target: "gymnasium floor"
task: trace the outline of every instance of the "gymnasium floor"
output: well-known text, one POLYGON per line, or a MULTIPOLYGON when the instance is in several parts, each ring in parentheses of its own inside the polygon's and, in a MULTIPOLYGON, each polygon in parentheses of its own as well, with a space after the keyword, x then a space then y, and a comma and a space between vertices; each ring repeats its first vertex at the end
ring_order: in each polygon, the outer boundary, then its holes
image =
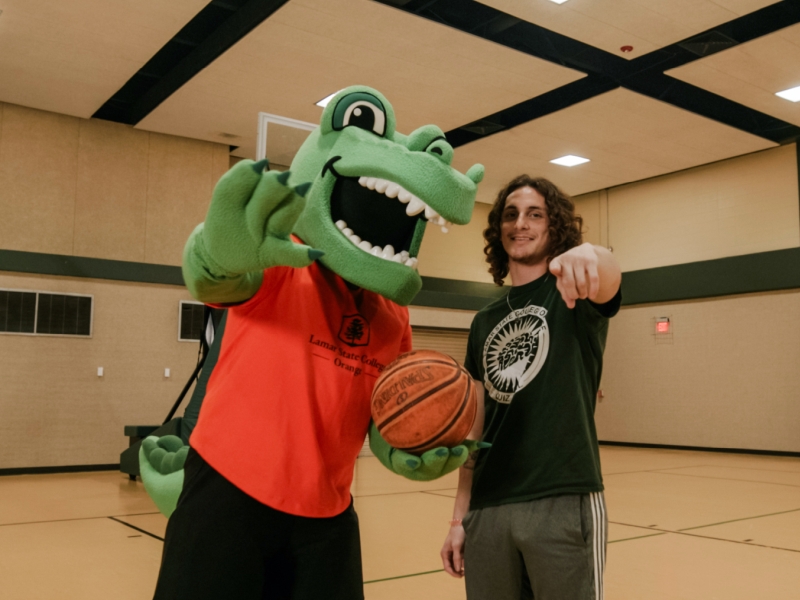
MULTIPOLYGON (((797 600, 800 596, 800 458, 791 458, 610 447, 601 447, 610 525, 605 597, 610 600, 681 600, 740 599, 797 600)), ((5 600, 146 600, 151 598, 159 563, 166 520, 157 512, 140 484, 117 472, 0 477, 0 596, 5 600)), ((353 490, 361 522, 364 562, 365 591, 367 600, 464 599, 463 583, 442 573, 438 552, 447 530, 456 483, 454 475, 426 485, 405 481, 384 470, 374 458, 359 458, 353 490)))

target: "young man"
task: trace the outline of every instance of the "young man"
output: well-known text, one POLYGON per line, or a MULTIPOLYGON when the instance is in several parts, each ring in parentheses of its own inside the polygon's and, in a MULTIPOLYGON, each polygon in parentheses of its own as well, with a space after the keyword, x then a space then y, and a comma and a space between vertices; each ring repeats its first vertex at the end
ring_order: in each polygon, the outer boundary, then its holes
POLYGON ((492 444, 462 466, 451 528, 441 552, 445 570, 457 578, 466 574, 467 600, 601 600, 607 526, 597 438, 593 416, 609 319, 618 311, 621 301, 619 265, 607 249, 582 242, 582 219, 576 215, 571 200, 550 181, 523 175, 510 182, 499 194, 489 216, 489 226, 484 232, 489 271, 499 286, 508 274, 513 286, 508 295, 478 312, 471 326, 466 362, 467 370, 486 388, 483 440, 492 444))

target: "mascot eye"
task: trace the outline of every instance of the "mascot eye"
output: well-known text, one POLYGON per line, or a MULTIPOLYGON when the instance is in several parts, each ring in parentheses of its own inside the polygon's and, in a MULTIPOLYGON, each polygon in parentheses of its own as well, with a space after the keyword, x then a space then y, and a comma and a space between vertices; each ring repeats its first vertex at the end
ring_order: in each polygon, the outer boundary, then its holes
POLYGON ((452 147, 444 137, 438 137, 430 142, 425 151, 430 154, 434 155, 446 164, 450 165, 452 162, 454 152, 452 147))
POLYGON ((383 135, 385 131, 385 115, 382 110, 366 101, 359 101, 349 106, 344 115, 343 122, 343 126, 355 126, 367 130, 372 131, 378 135, 383 135))
POLYGON ((342 98, 336 107, 333 120, 334 129, 339 130, 349 126, 354 126, 374 133, 380 136, 384 136, 386 129, 386 114, 379 100, 371 95, 364 93, 354 93, 342 98))

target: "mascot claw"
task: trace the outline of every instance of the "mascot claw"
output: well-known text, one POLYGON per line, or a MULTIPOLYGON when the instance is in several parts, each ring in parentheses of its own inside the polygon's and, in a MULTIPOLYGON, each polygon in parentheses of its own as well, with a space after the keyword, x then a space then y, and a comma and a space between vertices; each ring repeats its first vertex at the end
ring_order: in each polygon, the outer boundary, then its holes
POLYGON ((140 471, 143 483, 148 495, 152 498, 160 512, 168 517, 174 512, 184 481, 184 466, 189 448, 179 437, 170 435, 161 437, 150 436, 143 440, 139 453, 140 471))

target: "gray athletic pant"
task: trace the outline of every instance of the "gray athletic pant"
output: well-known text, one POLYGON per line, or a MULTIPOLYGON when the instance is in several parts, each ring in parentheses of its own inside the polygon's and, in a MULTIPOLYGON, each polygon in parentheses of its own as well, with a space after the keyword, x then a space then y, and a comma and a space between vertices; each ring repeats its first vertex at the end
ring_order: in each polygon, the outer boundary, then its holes
POLYGON ((464 567, 468 600, 603 600, 603 575, 606 554, 607 520, 603 492, 582 495, 564 495, 476 510, 468 513, 463 520, 466 534, 464 567))

